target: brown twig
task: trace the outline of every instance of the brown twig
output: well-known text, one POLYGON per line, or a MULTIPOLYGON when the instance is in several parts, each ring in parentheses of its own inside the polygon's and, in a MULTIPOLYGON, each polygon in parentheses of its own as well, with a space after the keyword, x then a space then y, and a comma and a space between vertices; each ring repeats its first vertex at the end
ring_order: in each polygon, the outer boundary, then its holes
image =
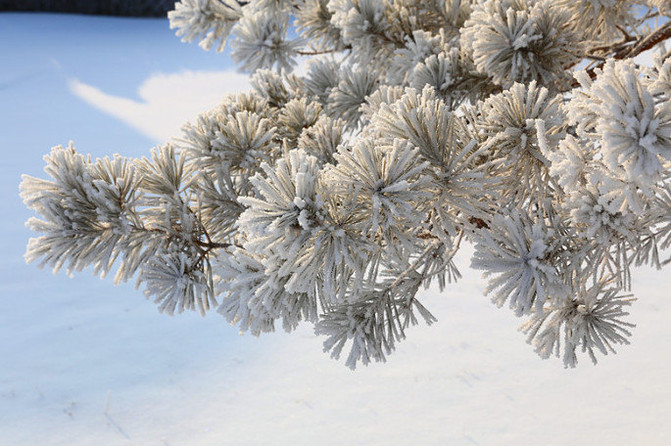
MULTIPOLYGON (((636 39, 629 41, 619 42, 611 47, 595 47, 589 51, 606 51, 606 54, 612 52, 611 58, 619 60, 633 58, 642 53, 652 48, 671 37, 671 22, 666 23, 642 39, 636 39), (630 43, 635 41, 637 43, 630 43)), ((593 80, 596 76, 596 70, 602 67, 606 63, 606 59, 586 71, 593 80)), ((575 88, 580 84, 575 80, 571 86, 575 88)))
POLYGON ((638 43, 632 47, 630 51, 622 55, 622 58, 630 58, 650 49, 665 40, 671 38, 671 22, 668 22, 647 36, 638 43))

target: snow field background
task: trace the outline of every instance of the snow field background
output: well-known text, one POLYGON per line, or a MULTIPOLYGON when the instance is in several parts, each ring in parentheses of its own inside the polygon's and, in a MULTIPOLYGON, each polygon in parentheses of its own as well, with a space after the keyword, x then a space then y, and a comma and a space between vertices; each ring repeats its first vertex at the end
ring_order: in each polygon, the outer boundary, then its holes
POLYGON ((242 336, 214 312, 203 318, 193 313, 170 317, 162 315, 129 283, 118 288, 85 272, 73 279, 25 264, 22 257, 29 234, 23 223, 30 215, 17 196, 21 173, 42 176, 42 157, 52 146, 73 140, 78 151, 100 157, 116 153, 135 157, 148 156, 150 147, 178 134, 179 124, 214 105, 228 92, 246 88, 246 77, 236 73, 228 58, 179 42, 163 19, 127 19, 39 14, 0 14, 0 53, 6 61, 0 69, 0 190, 4 211, 0 223, 0 429, 0 445, 423 445, 506 445, 510 444, 579 445, 662 445, 670 443, 671 379, 671 308, 669 271, 637 270, 632 289, 639 301, 632 306, 630 321, 637 323, 630 346, 621 347, 595 367, 583 356, 576 370, 565 370, 560 360, 540 360, 516 329, 520 322, 508 309, 496 309, 482 293, 485 283, 478 272, 469 270, 470 249, 466 246, 456 259, 464 278, 441 294, 435 288, 423 292, 420 299, 440 320, 432 326, 413 327, 386 364, 374 364, 353 372, 321 352, 321 342, 307 325, 290 335, 281 332, 263 337, 242 336))

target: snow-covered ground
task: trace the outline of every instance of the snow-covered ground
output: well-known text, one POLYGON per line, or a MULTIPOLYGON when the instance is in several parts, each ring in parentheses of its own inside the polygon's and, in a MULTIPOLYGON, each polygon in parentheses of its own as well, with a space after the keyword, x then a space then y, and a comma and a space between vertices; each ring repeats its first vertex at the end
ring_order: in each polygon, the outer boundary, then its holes
POLYGON ((99 157, 116 152, 129 156, 146 156, 151 146, 174 134, 179 122, 214 104, 228 89, 246 86, 246 79, 234 73, 228 59, 179 42, 164 20, 129 19, 2 13, 0 17, 2 63, 0 67, 0 193, 4 210, 0 223, 0 437, 0 445, 508 445, 666 445, 671 440, 671 347, 669 273, 641 269, 634 277, 634 291, 640 299, 632 309, 631 320, 637 324, 631 344, 593 367, 586 357, 576 370, 565 370, 559 360, 540 360, 516 330, 519 321, 507 310, 498 310, 482 295, 483 281, 468 268, 468 248, 458 257, 465 278, 442 293, 425 291, 422 300, 440 320, 431 327, 415 327, 386 364, 376 364, 353 372, 321 352, 321 342, 307 326, 290 335, 279 333, 259 338, 241 336, 218 315, 164 317, 130 285, 118 287, 85 273, 73 279, 25 265, 22 257, 29 233, 22 224, 30 215, 17 196, 21 173, 41 176, 42 157, 52 146, 73 140, 79 150, 99 157))

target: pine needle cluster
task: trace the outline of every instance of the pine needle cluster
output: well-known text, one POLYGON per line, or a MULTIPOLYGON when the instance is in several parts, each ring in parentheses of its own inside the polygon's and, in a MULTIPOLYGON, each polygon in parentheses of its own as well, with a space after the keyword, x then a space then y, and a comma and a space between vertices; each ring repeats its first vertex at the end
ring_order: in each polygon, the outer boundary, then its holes
POLYGON ((436 320, 418 298, 418 290, 436 283, 441 290, 461 277, 453 256, 464 242, 475 246, 471 267, 482 270, 492 302, 527 320, 521 327, 541 357, 560 356, 566 366, 575 367, 581 350, 593 360, 628 342, 633 324, 627 320, 633 267, 643 264, 665 267, 671 240, 671 56, 662 46, 671 36, 668 1, 430 0, 180 0, 168 17, 181 38, 221 52, 227 44, 241 69, 252 73, 252 91, 227 96, 221 105, 185 125, 182 134, 144 159, 115 157, 93 160, 70 147, 56 147, 45 157, 47 180, 24 176, 20 196, 36 214, 27 224, 38 235, 29 241, 26 259, 57 270, 79 271, 88 267, 103 277, 114 270, 116 283, 134 278, 163 313, 216 309, 227 321, 256 335, 310 321, 326 339, 324 346, 336 359, 348 349, 347 366, 385 360, 412 324, 436 320), (638 67, 633 57, 658 47, 654 66, 638 67), (305 76, 291 74, 301 58, 308 59, 305 76))

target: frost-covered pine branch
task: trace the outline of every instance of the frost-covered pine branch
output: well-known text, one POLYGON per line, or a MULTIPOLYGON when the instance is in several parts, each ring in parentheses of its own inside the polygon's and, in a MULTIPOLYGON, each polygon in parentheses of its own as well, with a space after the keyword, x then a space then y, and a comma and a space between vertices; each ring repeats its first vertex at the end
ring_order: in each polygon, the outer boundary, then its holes
POLYGON ((521 327, 541 357, 561 356, 566 366, 574 367, 582 350, 596 363, 597 354, 613 353, 617 344, 628 344, 633 324, 627 319, 633 268, 646 263, 661 268, 671 263, 671 53, 663 45, 671 38, 670 3, 664 0, 426 0, 180 0, 169 15, 170 25, 183 40, 222 52, 227 42, 240 69, 251 73, 252 91, 229 95, 218 107, 204 112, 169 143, 140 160, 116 156, 93 161, 70 147, 56 147, 45 157, 47 180, 25 176, 20 188, 24 203, 38 214, 27 223, 38 235, 29 241, 26 260, 72 273, 89 267, 102 276, 114 271, 116 283, 134 278, 163 313, 216 309, 227 321, 256 335, 309 321, 326 340, 324 346, 336 359, 346 351, 348 367, 386 359, 413 323, 436 321, 418 297, 418 290, 436 283, 442 291, 461 277, 453 256, 465 242, 475 246, 471 267, 482 271, 491 300, 528 320, 521 327), (648 50, 656 53, 652 66, 639 66, 633 58, 648 50), (301 58, 307 59, 304 77, 290 73, 301 58))

